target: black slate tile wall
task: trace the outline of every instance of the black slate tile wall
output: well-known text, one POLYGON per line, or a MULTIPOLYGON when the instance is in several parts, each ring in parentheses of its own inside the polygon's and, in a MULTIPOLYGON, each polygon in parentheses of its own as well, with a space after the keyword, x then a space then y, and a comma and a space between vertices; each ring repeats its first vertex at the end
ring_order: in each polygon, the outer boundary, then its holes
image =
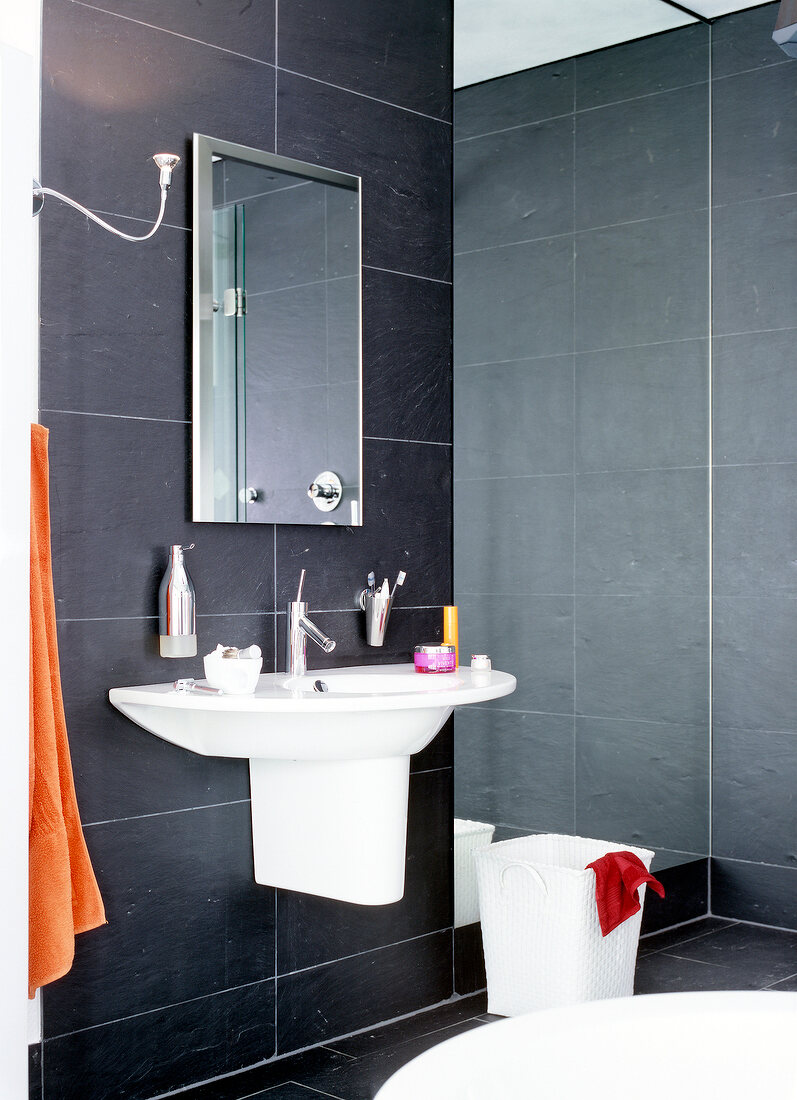
POLYGON ((447 886, 449 876, 448 837, 452 815, 451 768, 444 767, 415 774, 411 789, 408 824, 406 888, 404 899, 390 906, 360 906, 294 892, 279 891, 277 906, 277 975, 283 975, 313 967, 348 955, 373 950, 386 943, 412 940, 452 924, 450 891, 447 886), (429 889, 429 883, 443 883, 443 889, 429 889))
MULTIPOLYGON (((731 16, 458 91, 455 97, 455 218, 479 223, 455 226, 455 497, 455 586, 465 647, 491 648, 502 666, 521 673, 519 690, 508 700, 457 717, 456 814, 498 822, 501 829, 570 831, 647 843, 661 853, 674 892, 659 913, 664 923, 693 918, 709 907, 719 915, 797 928, 797 839, 792 794, 797 778, 797 697, 792 665, 797 639, 797 571, 793 562, 797 396, 794 344, 797 332, 794 102, 797 68, 771 41, 777 3, 731 16), (573 196, 573 223, 538 236, 520 162, 541 156, 540 126, 574 124, 573 178, 560 171, 557 198, 573 196), (575 569, 572 587, 552 590, 559 573, 538 568, 561 512, 533 483, 573 478, 575 513, 558 554, 575 569), (485 188, 501 211, 486 211, 475 193, 490 164, 475 147, 497 150, 505 130, 510 180, 519 194, 503 191, 499 160, 485 188), (709 772, 709 612, 713 612, 713 776, 709 772), (706 877, 708 784, 713 782, 713 855, 710 890, 706 877), (713 504, 713 592, 708 575, 709 472, 713 504), (514 533, 514 548, 497 548, 496 531, 514 533), (486 500, 492 501, 489 526, 480 522, 486 500)), ((551 146, 541 180, 563 164, 551 146)))
MULTIPOLYGON (((703 858, 656 869, 656 876, 665 888, 665 897, 654 902, 647 892, 641 928, 642 935, 687 923, 705 915, 709 909, 709 887, 710 859, 703 858)), ((640 945, 640 953, 644 953, 644 940, 640 945)))
POLYGON ((709 391, 709 28, 692 27, 463 89, 455 94, 455 585, 464 650, 490 651, 496 664, 518 674, 518 691, 503 701, 456 715, 456 816, 491 822, 510 835, 523 831, 571 832, 653 847, 660 867, 708 855, 709 647, 708 395, 709 391))
POLYGON ((714 401, 714 819, 711 905, 715 914, 797 929, 797 833, 793 794, 797 780, 797 695, 792 660, 797 644, 797 568, 794 555, 797 397, 795 275, 797 157, 792 106, 797 89, 797 65, 769 40, 778 8, 774 3, 718 21, 714 28, 712 63, 715 312, 713 349, 714 401))
POLYGON ((339 642, 334 655, 311 654, 315 665, 407 660, 416 642, 441 638, 441 606, 451 601, 452 452, 450 334, 451 9, 449 0, 414 2, 387 16, 366 2, 284 4, 278 24, 275 0, 231 10, 223 1, 116 0, 100 5, 44 0, 42 180, 138 232, 158 202, 151 153, 172 148, 185 158, 175 174, 164 228, 149 242, 135 246, 112 237, 52 200, 42 221, 41 419, 50 429, 54 569, 63 684, 79 803, 110 924, 80 937, 71 974, 44 990, 44 1042, 33 1054, 38 1097, 48 1100, 141 1100, 445 1000, 453 990, 450 866, 453 744, 450 726, 412 764, 407 893, 400 904, 368 910, 259 886, 253 882, 247 762, 197 757, 156 740, 121 717, 106 701, 110 686, 202 674, 201 658, 169 663, 157 656, 157 590, 170 542, 197 543, 189 563, 198 594, 200 655, 225 638, 262 646, 266 670, 283 665, 284 609, 303 566, 308 568, 306 592, 322 626, 339 642), (363 175, 364 203, 365 526, 357 529, 192 524, 190 517, 190 136, 195 130, 363 175), (368 650, 354 598, 371 567, 380 575, 409 574, 382 650, 368 650))
POLYGON ((28 1069, 29 1089, 29 1100, 41 1100, 42 1096, 42 1075, 41 1044, 36 1044, 29 1047, 28 1069))
POLYGON ((333 964, 322 965, 288 975, 278 980, 277 1029, 277 1049, 280 1054, 307 1045, 321 1043, 368 1026, 373 1017, 372 1005, 378 1003, 387 1018, 410 1014, 420 1004, 434 1003, 453 993, 452 957, 453 953, 453 927, 345 959, 333 964), (329 1007, 323 1013, 317 1008, 321 1003, 329 1007))

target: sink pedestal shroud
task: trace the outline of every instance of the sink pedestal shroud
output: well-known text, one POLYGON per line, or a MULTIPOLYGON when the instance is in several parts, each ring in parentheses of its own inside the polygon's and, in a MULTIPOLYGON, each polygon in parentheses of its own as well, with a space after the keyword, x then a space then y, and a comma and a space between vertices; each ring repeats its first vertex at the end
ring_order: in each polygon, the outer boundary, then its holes
POLYGON ((265 884, 366 905, 390 904, 401 899, 404 891, 405 857, 410 756, 369 760, 319 761, 250 760, 250 773, 255 881, 265 884))

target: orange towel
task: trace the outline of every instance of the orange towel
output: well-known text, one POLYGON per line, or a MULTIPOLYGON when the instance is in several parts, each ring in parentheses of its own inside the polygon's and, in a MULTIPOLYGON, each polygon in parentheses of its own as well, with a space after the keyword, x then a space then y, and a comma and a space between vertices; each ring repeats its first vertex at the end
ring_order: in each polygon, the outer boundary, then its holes
POLYGON ((51 564, 49 508, 48 430, 35 423, 31 430, 31 562, 30 585, 31 606, 30 663, 29 942, 29 996, 33 998, 36 988, 63 976, 72 967, 75 934, 106 923, 105 912, 87 850, 77 809, 61 691, 51 564))

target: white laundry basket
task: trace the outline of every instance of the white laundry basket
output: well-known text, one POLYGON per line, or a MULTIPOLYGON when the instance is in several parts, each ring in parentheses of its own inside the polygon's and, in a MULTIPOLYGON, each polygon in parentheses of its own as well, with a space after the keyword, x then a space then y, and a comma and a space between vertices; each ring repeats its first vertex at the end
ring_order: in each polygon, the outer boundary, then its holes
POLYGON ((460 927, 479 921, 479 905, 475 863, 473 856, 474 851, 491 843, 495 825, 463 819, 454 819, 454 927, 460 927))
MULTIPOLYGON (((603 938, 597 913, 594 871, 585 866, 612 851, 629 851, 638 856, 649 871, 653 851, 598 840, 555 834, 541 834, 499 842, 475 852, 490 1013, 508 1016, 592 1000, 632 995, 642 909, 603 938)), ((644 901, 644 885, 639 892, 640 903, 644 901)))

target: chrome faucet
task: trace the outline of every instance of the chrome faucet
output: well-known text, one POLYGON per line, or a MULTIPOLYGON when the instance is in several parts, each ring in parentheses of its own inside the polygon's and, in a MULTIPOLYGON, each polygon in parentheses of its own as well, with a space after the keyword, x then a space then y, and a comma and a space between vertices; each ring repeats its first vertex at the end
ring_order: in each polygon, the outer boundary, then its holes
POLYGON ((308 637, 327 653, 334 650, 336 642, 324 634, 307 616, 308 604, 302 601, 302 591, 306 573, 303 568, 299 582, 297 599, 288 604, 286 646, 286 670, 291 677, 301 677, 307 672, 306 649, 306 641, 308 637))

